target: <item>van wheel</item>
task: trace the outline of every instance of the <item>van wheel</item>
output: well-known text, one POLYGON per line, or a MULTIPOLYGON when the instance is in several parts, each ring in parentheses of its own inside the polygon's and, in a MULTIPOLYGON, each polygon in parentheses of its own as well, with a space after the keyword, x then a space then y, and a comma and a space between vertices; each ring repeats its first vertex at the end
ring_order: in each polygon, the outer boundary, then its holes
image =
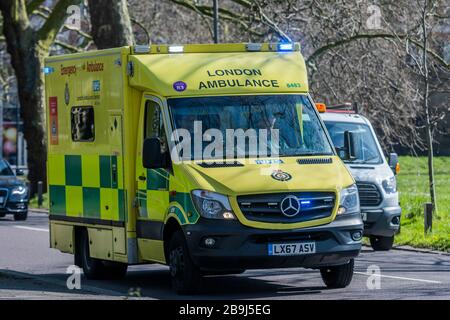
POLYGON ((105 274, 105 267, 101 260, 90 257, 89 242, 89 238, 87 230, 83 229, 81 232, 80 250, 81 260, 81 266, 86 277, 86 278, 95 280, 96 279, 102 279, 105 274))
POLYGON ((324 282, 328 288, 345 288, 351 283, 353 275, 354 267, 354 259, 351 259, 348 264, 338 266, 334 266, 322 268, 320 270, 321 275, 324 282))
POLYGON ((370 243, 374 251, 386 251, 391 250, 394 242, 394 236, 389 237, 379 236, 370 236, 370 243))
POLYGON ((169 263, 172 286, 175 291, 179 294, 187 294, 196 292, 200 286, 201 278, 200 270, 195 266, 190 257, 187 245, 183 234, 181 230, 174 232, 169 244, 169 263))
POLYGON ((14 220, 17 221, 25 221, 27 219, 28 213, 26 210, 25 212, 15 213, 14 216, 14 220))

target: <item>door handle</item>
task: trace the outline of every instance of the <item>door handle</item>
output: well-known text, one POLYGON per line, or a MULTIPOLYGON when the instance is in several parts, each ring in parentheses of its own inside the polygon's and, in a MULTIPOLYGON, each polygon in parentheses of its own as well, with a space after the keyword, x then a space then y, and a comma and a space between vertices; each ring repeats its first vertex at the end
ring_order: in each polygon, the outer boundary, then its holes
POLYGON ((146 181, 146 177, 142 175, 140 177, 139 175, 139 180, 144 181, 146 181))

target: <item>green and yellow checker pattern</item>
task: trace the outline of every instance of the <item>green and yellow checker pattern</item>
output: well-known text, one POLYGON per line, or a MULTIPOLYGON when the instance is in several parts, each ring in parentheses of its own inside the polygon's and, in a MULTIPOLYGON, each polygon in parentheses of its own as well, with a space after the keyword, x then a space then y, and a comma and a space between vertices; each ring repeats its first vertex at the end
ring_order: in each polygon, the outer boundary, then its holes
POLYGON ((114 155, 68 155, 50 154, 48 160, 49 199, 50 209, 50 214, 55 215, 63 215, 71 217, 93 218, 97 219, 117 221, 125 221, 126 211, 126 204, 125 200, 126 194, 123 185, 123 170, 122 157, 114 155))
POLYGON ((169 191, 170 175, 165 169, 146 169, 146 189, 138 189, 139 214, 140 218, 164 221, 167 210, 170 204, 170 211, 176 214, 181 224, 191 223, 195 223, 199 216, 193 204, 189 193, 176 191, 173 195, 169 195, 169 191), (184 210, 185 214, 184 214, 173 204, 177 204, 184 210), (152 198, 151 202, 147 201, 152 198))

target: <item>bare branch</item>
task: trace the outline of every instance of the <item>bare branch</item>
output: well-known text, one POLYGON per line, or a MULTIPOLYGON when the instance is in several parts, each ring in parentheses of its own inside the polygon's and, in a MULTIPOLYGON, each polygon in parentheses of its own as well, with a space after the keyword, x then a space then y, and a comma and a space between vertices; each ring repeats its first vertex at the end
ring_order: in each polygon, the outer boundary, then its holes
POLYGON ((57 45, 63 48, 68 50, 73 53, 83 52, 84 50, 79 48, 78 46, 74 46, 58 40, 56 40, 52 43, 55 45, 57 45))
POLYGON ((32 14, 36 10, 38 9, 40 5, 41 5, 46 1, 44 0, 33 0, 29 2, 29 3, 26 7, 26 8, 28 15, 32 14))
POLYGON ((52 44, 55 39, 57 34, 61 28, 61 26, 64 22, 67 17, 67 8, 71 5, 76 5, 81 3, 81 0, 59 0, 53 9, 51 14, 42 27, 38 30, 38 38, 42 47, 47 48, 52 44))
MULTIPOLYGON (((365 39, 391 39, 393 38, 406 39, 418 47, 423 49, 423 45, 419 42, 411 38, 406 35, 397 35, 386 33, 381 33, 379 34, 359 34, 346 38, 341 39, 325 45, 319 48, 312 53, 306 60, 307 64, 311 62, 319 56, 331 49, 339 47, 347 44, 356 40, 365 39)), ((450 64, 446 63, 444 59, 431 49, 427 49, 427 52, 439 63, 446 68, 450 70, 450 64)))
POLYGON ((144 32, 146 34, 147 40, 147 44, 150 44, 151 40, 150 36, 150 32, 147 29, 141 22, 134 18, 130 17, 130 21, 133 23, 134 23, 140 27, 144 32))

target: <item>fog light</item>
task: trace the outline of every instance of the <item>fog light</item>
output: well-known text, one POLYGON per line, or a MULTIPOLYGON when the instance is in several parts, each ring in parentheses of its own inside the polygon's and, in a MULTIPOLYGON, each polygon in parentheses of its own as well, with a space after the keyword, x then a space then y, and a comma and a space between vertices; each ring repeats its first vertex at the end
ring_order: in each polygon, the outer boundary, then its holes
POLYGON ((227 220, 231 220, 235 219, 235 218, 232 212, 224 212, 223 214, 223 218, 227 220))
POLYGON ((337 214, 340 215, 345 213, 346 212, 346 208, 342 206, 341 205, 338 209, 337 214))
POLYGON ((215 245, 216 241, 214 238, 205 238, 204 241, 205 246, 209 247, 213 247, 215 245))
POLYGON ((363 233, 360 231, 359 231, 352 233, 352 235, 351 236, 354 241, 358 241, 362 239, 363 233))
POLYGON ((400 218, 397 216, 395 217, 391 220, 391 223, 394 225, 399 225, 400 221, 400 218))

